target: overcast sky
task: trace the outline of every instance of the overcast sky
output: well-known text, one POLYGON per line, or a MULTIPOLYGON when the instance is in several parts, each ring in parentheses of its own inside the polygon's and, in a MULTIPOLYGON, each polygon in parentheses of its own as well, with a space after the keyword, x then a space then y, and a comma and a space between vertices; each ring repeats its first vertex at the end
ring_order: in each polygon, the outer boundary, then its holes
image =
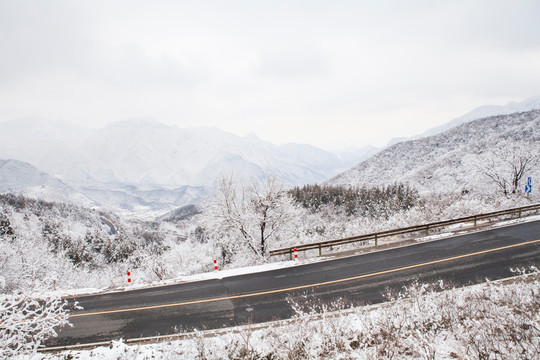
POLYGON ((242 135, 252 132, 276 144, 288 142, 308 143, 324 147, 383 145, 393 137, 413 135, 462 115, 476 107, 487 104, 503 105, 510 101, 521 101, 540 94, 540 0, 394 1, 297 1, 293 0, 249 1, 138 1, 134 0, 76 1, 0 0, 0 122, 28 115, 36 115, 97 128, 118 120, 143 117, 182 127, 213 126, 242 135))

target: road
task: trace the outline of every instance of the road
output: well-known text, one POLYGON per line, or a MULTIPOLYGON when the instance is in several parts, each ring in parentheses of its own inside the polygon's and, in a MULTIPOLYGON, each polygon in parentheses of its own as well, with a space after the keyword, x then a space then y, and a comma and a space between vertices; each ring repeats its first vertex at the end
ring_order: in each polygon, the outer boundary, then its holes
POLYGON ((113 235, 117 234, 117 230, 113 223, 109 220, 103 217, 100 217, 101 223, 109 227, 110 231, 108 232, 113 235))
POLYGON ((245 324, 250 321, 256 323, 288 318, 293 315, 290 300, 302 305, 330 303, 341 298, 345 303, 357 305, 384 302, 383 293, 389 289, 399 289, 415 280, 422 282, 432 282, 442 279, 455 285, 460 286, 511 276, 510 267, 540 266, 540 220, 491 230, 367 254, 259 273, 146 289, 75 298, 85 309, 72 313, 70 319, 74 327, 61 329, 58 337, 48 342, 46 346, 58 346, 98 342, 121 338, 127 339, 170 334, 198 329, 213 329, 245 324))

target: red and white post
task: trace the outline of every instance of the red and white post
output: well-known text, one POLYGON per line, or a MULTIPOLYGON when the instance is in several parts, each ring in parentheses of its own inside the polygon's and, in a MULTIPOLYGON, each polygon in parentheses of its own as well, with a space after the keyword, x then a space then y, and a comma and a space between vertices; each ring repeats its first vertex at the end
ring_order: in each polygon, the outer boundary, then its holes
POLYGON ((214 262, 214 270, 217 271, 218 271, 218 268, 217 261, 215 258, 213 262, 214 262))
POLYGON ((294 248, 294 260, 297 261, 298 259, 298 255, 297 248, 294 248))
POLYGON ((131 272, 129 271, 127 271, 127 282, 130 283, 131 283, 132 279, 131 281, 131 272))

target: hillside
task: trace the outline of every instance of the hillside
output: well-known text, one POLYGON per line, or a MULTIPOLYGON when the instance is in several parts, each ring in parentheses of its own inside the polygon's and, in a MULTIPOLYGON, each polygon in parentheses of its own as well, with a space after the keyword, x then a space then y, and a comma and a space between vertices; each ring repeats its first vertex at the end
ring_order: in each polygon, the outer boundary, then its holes
POLYGON ((200 203, 207 195, 207 190, 201 187, 184 186, 176 188, 167 188, 157 185, 137 186, 118 183, 79 182, 76 186, 68 185, 59 178, 52 176, 25 162, 14 160, 0 160, 0 194, 7 193, 25 196, 36 199, 74 204, 89 207, 94 207, 123 212, 146 214, 145 218, 153 218, 155 212, 159 214, 177 207, 193 203, 200 203))
POLYGON ((86 206, 96 206, 96 202, 74 189, 57 178, 49 175, 33 166, 27 163, 15 160, 0 160, 0 193, 9 193, 28 196, 48 201, 54 201, 70 203, 74 203, 86 206))
MULTIPOLYGON (((331 179, 327 183, 334 184, 365 185, 369 186, 390 184, 397 181, 407 183, 415 187, 420 191, 456 191, 487 188, 493 186, 480 170, 490 162, 503 173, 506 161, 497 154, 506 151, 538 152, 540 121, 540 110, 533 110, 528 112, 490 117, 470 122, 434 136, 396 144, 382 151, 347 171, 331 179)), ((539 170, 537 166, 529 175, 538 180, 539 170)))
POLYGON ((149 276, 156 276, 152 269, 151 261, 158 261, 154 255, 162 255, 167 243, 176 244, 183 235, 179 229, 164 223, 145 222, 129 218, 124 218, 111 213, 64 203, 32 199, 21 195, 0 194, 0 295, 16 290, 27 290, 39 285, 40 291, 54 290, 58 288, 79 288, 93 286, 108 286, 113 278, 119 283, 123 283, 125 270, 129 261, 143 268, 147 268, 149 276))
POLYGON ((400 142, 411 140, 415 140, 439 134, 466 123, 483 118, 500 115, 507 115, 519 112, 526 112, 537 109, 540 109, 540 96, 536 96, 520 102, 510 102, 505 105, 486 105, 476 108, 462 116, 459 117, 439 126, 427 130, 423 133, 412 137, 413 138, 395 138, 390 141, 387 146, 388 147, 400 142))

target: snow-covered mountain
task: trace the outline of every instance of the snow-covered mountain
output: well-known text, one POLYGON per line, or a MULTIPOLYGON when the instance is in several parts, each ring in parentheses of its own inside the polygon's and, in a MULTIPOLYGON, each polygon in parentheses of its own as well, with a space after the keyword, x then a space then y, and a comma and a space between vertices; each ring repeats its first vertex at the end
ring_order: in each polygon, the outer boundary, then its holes
POLYGON ((185 129, 144 121, 125 121, 112 124, 94 133, 86 142, 82 152, 91 158, 93 164, 99 164, 99 170, 107 169, 110 173, 100 174, 90 167, 90 176, 99 180, 144 184, 211 186, 219 176, 232 174, 239 180, 261 179, 267 173, 273 174, 294 185, 325 180, 339 167, 340 160, 332 154, 308 145, 289 144, 281 146, 276 146, 261 140, 252 135, 247 137, 240 137, 216 128, 189 128, 185 129))
MULTIPOLYGON (((497 155, 505 151, 520 151, 526 153, 538 153, 540 140, 540 109, 527 112, 495 116, 468 122, 439 134, 425 138, 398 143, 380 152, 349 170, 331 179, 328 183, 335 184, 366 185, 385 185, 397 182, 403 182, 414 186, 421 191, 459 191, 472 188, 479 189, 492 186, 490 180, 483 175, 479 169, 488 160, 496 167, 500 166, 502 172, 507 160, 497 155)), ((536 179, 540 178, 540 165, 527 175, 536 179)))
MULTIPOLYGON (((117 122, 96 130, 36 117, 27 117, 0 123, 0 159, 14 159, 25 162, 53 176, 88 201, 112 208, 130 210, 170 210, 176 207, 198 202, 206 196, 217 178, 232 175, 238 181, 261 179, 268 174, 278 176, 290 185, 298 185, 321 182, 336 176, 332 181, 373 184, 392 182, 398 180, 425 183, 419 187, 432 188, 420 175, 433 172, 436 167, 429 161, 447 161, 454 155, 453 161, 461 161, 459 151, 446 144, 444 137, 437 140, 439 150, 431 152, 430 143, 404 142, 397 148, 389 147, 381 153, 374 146, 331 153, 309 145, 294 144, 276 145, 263 141, 253 134, 242 137, 214 128, 179 128, 144 119, 135 119, 117 122), (410 158, 410 167, 415 169, 413 174, 398 163, 404 161, 403 156, 410 158), (448 153, 442 158, 434 156, 443 149, 448 153), (427 146, 425 152, 417 151, 414 146, 427 146), (351 170, 335 176, 364 160, 351 170), (390 156, 388 151, 396 151, 400 154, 390 156)), ((429 139, 460 129, 474 119, 485 115, 510 113, 514 111, 540 108, 540 96, 518 103, 511 103, 504 106, 483 106, 441 127, 432 129, 421 135, 417 141, 425 136, 429 139)), ((441 174, 441 178, 450 179, 448 185, 457 186, 467 182, 468 176, 466 171, 458 182, 454 182, 454 175, 441 174)), ((478 137, 470 141, 481 141, 485 132, 490 133, 490 129, 477 129, 478 137)), ((494 138, 492 143, 504 143, 505 139, 494 138)), ((464 139, 454 138, 457 145, 464 139)), ((8 182, 4 181, 2 188, 6 190, 8 182)), ((488 148, 492 144, 486 143, 481 145, 488 148)), ((32 195, 26 190, 25 195, 32 195)))
POLYGON ((218 176, 232 174, 239 180, 261 179, 266 174, 276 175, 292 185, 298 185, 326 180, 350 164, 350 159, 342 160, 334 154, 309 145, 289 144, 278 146, 263 141, 253 135, 242 137, 214 128, 180 128, 146 120, 130 120, 117 122, 98 130, 93 130, 38 118, 22 118, 0 124, 0 158, 11 158, 27 162, 72 184, 93 182, 110 183, 149 184, 172 187, 187 186, 208 186, 213 184, 218 176))
POLYGON ((154 185, 140 186, 117 183, 79 183, 76 189, 57 178, 46 173, 27 163, 16 160, 0 160, 0 193, 10 193, 48 201, 68 203, 90 207, 97 207, 117 211, 140 212, 146 212, 149 218, 156 214, 152 212, 161 214, 166 211, 189 204, 201 202, 207 195, 207 188, 185 186, 171 189, 154 185))
POLYGON ((452 120, 444 124, 427 130, 423 133, 409 138, 397 138, 391 139, 387 146, 389 147, 400 142, 428 137, 444 132, 465 123, 479 119, 499 115, 506 115, 519 112, 526 112, 531 110, 540 109, 540 95, 521 102, 510 102, 505 105, 487 105, 479 107, 458 118, 452 120))
MULTIPOLYGON (((100 205, 111 209, 133 211, 168 211, 177 207, 199 202, 208 195, 214 183, 219 177, 232 175, 236 181, 248 181, 262 179, 268 174, 277 176, 292 186, 323 181, 328 179, 361 160, 363 154, 355 154, 343 159, 334 154, 309 145, 287 144, 279 146, 263 141, 253 134, 242 137, 214 128, 181 128, 166 125, 150 120, 136 119, 117 122, 96 130, 35 117, 25 117, 0 124, 0 158, 14 159, 28 163, 60 180, 85 197, 100 205)), ((32 197, 26 186, 11 188, 32 197)))
POLYGON ((27 163, 15 160, 0 160, 0 193, 11 193, 19 195, 23 195, 48 201, 53 201, 70 203, 74 203, 90 207, 98 205, 95 201, 82 194, 60 180, 46 173, 27 163))

